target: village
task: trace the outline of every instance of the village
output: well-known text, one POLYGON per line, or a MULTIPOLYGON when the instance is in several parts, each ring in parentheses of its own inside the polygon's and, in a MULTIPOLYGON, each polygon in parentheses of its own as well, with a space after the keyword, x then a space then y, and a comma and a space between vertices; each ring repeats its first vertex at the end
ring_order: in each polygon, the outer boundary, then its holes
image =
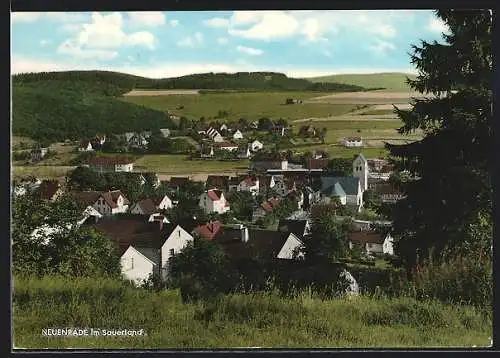
MULTIPOLYGON (((200 149, 192 156, 197 160, 209 160, 215 156, 219 158, 250 159, 248 169, 236 175, 208 175, 203 183, 194 181, 188 176, 172 176, 167 180, 161 180, 156 173, 144 173, 135 169, 133 158, 121 153, 94 155, 102 149, 110 137, 99 133, 93 139, 81 141, 77 150, 81 153, 91 153, 86 162, 73 171, 86 170, 101 175, 112 173, 135 179, 139 185, 151 187, 150 195, 133 200, 126 195, 124 188, 114 187, 106 191, 90 190, 73 190, 68 190, 67 185, 56 180, 26 178, 15 183, 13 194, 14 198, 29 194, 38 195, 41 199, 53 202, 68 195, 82 206, 81 220, 74 224, 93 227, 110 239, 118 250, 124 278, 140 285, 156 274, 167 280, 169 258, 178 253, 196 236, 220 244, 230 256, 260 257, 270 262, 284 260, 300 260, 298 253, 305 237, 310 234, 310 211, 317 204, 337 204, 344 209, 339 210, 338 219, 351 222, 351 229, 346 234, 348 247, 357 253, 356 257, 363 262, 375 264, 375 260, 394 255, 393 240, 390 234, 390 222, 367 209, 367 197, 377 197, 381 203, 393 203, 404 197, 391 180, 394 170, 387 160, 376 158, 365 158, 361 150, 350 162, 349 173, 340 173, 328 169, 331 160, 325 152, 313 151, 303 164, 294 163, 294 158, 274 145, 268 145, 256 139, 244 140, 251 131, 264 131, 271 135, 284 136, 289 129, 284 123, 251 123, 247 126, 222 124, 217 128, 208 125, 196 129, 200 149), (170 215, 178 206, 190 206, 189 210, 200 210, 206 217, 170 215), (194 199, 189 197, 193 192, 193 184, 202 190, 194 199), (232 209, 246 204, 245 210, 232 209)), ((125 142, 130 150, 139 148, 147 149, 152 136, 151 131, 114 136, 125 142)), ((31 237, 47 241, 51 234, 59 230, 57 225, 45 225, 34 230, 31 237)), ((303 125, 298 135, 316 136, 316 129, 310 125, 303 125)), ((32 151, 33 161, 41 161, 48 150, 37 148, 32 151)), ((362 146, 361 138, 345 138, 344 146, 362 146)), ((169 138, 169 129, 160 129, 161 136, 169 138)))

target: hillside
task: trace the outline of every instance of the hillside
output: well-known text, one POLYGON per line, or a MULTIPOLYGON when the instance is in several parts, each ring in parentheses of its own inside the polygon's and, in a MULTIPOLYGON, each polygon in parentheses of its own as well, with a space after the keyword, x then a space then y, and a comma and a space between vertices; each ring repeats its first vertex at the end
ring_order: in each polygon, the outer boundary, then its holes
POLYGON ((281 297, 276 293, 236 294, 225 296, 214 302, 183 303, 178 291, 169 290, 154 292, 128 287, 121 282, 98 278, 66 278, 22 279, 14 276, 13 309, 13 346, 28 348, 136 348, 155 349, 265 347, 274 348, 302 348, 323 347, 327 348, 402 347, 486 347, 492 336, 492 322, 490 317, 471 307, 445 304, 434 301, 423 302, 408 298, 389 299, 365 297, 323 300, 306 293, 296 298, 281 297), (97 337, 42 337, 42 329, 65 327, 144 330, 147 336, 97 337))
POLYGON ((173 124, 166 113, 135 104, 125 102, 113 97, 105 95, 98 90, 99 86, 91 83, 90 89, 77 89, 72 86, 59 87, 57 83, 46 81, 37 86, 33 84, 27 85, 13 85, 12 94, 12 131, 14 135, 25 136, 37 140, 61 141, 67 139, 79 140, 93 136, 97 133, 123 133, 129 131, 151 130, 157 128, 172 128, 173 124))
POLYGON ((401 91, 409 91, 410 89, 406 82, 406 76, 413 80, 417 76, 401 73, 378 73, 376 74, 347 74, 333 75, 310 78, 306 79, 315 82, 332 82, 360 86, 368 88, 384 88, 384 91, 390 91, 394 92, 401 91))

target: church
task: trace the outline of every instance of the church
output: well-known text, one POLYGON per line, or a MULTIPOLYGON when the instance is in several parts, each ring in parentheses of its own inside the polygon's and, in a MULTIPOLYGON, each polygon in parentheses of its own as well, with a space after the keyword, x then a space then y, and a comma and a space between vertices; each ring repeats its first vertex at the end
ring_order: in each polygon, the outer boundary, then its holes
POLYGON ((352 205, 357 207, 359 212, 363 206, 363 194, 368 188, 368 173, 369 171, 368 162, 361 152, 353 161, 353 175, 348 177, 337 177, 327 176, 321 178, 321 193, 323 197, 330 198, 337 197, 343 205, 352 205))

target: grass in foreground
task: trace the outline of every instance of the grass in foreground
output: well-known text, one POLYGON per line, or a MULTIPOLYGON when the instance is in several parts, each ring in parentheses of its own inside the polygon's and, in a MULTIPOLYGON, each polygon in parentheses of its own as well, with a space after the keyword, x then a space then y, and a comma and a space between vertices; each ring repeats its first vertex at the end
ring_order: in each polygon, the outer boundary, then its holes
POLYGON ((406 347, 486 347, 492 334, 492 320, 473 308, 454 305, 446 305, 436 302, 420 302, 410 298, 382 299, 359 297, 323 301, 306 294, 294 299, 282 298, 274 294, 238 294, 227 296, 216 302, 183 304, 178 291, 151 292, 126 286, 118 281, 91 278, 87 279, 56 279, 52 278, 24 280, 14 278, 13 309, 13 345, 18 348, 194 348, 233 348, 242 347, 295 348, 321 347, 325 348, 406 347), (144 329, 148 335, 141 337, 42 337, 42 328, 61 328, 65 327, 112 329, 144 329))
POLYGON ((267 117, 275 119, 282 118, 290 120, 313 117, 326 117, 330 115, 334 116, 344 114, 356 109, 357 105, 343 104, 308 103, 284 105, 286 98, 292 98, 304 100, 329 94, 328 93, 312 92, 257 92, 253 93, 225 93, 189 95, 139 96, 123 97, 125 101, 163 111, 167 110, 172 114, 186 117, 190 119, 208 118, 217 116, 219 111, 228 111, 228 118, 223 118, 232 121, 243 117, 249 120, 256 120, 261 117, 267 117), (183 109, 177 108, 184 105, 183 109))
POLYGON ((202 160, 189 160, 186 155, 181 155, 155 154, 153 155, 145 155, 138 159, 135 164, 135 170, 140 171, 151 171, 166 174, 179 174, 202 173, 213 173, 229 171, 242 171, 248 168, 248 160, 228 161, 202 160))

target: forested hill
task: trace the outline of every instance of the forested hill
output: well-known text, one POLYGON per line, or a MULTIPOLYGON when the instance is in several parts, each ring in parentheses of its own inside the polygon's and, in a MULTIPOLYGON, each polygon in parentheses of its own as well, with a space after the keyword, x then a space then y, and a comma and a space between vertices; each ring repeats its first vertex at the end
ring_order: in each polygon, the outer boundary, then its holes
POLYGON ((13 83, 23 86, 28 86, 32 85, 50 87, 64 87, 76 90, 83 90, 113 96, 122 94, 134 89, 215 89, 244 90, 305 91, 325 91, 340 92, 363 91, 368 89, 363 87, 351 84, 312 82, 306 79, 290 78, 281 73, 267 72, 210 73, 196 74, 172 78, 154 79, 114 72, 100 71, 67 71, 65 72, 48 72, 19 74, 13 76, 13 83))

